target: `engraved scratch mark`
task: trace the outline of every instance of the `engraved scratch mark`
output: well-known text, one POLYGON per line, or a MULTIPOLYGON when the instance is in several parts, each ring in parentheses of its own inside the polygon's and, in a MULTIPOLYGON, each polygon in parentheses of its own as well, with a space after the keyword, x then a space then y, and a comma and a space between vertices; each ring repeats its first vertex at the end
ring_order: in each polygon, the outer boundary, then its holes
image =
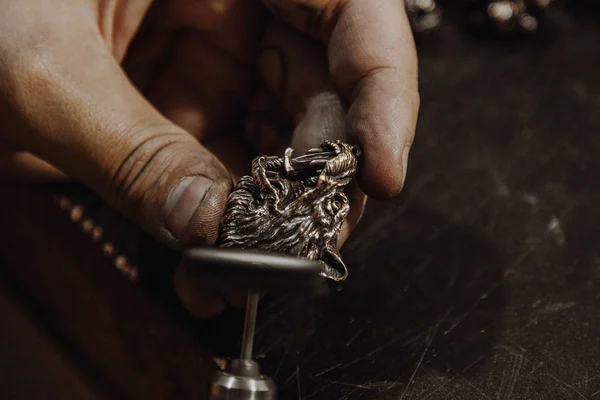
POLYGON ((309 394, 304 400, 308 400, 312 398, 318 394, 319 393, 323 391, 330 386, 324 386, 309 394))
POLYGON ((419 273, 433 261, 434 257, 431 255, 427 255, 425 259, 415 268, 414 273, 417 274, 419 273))
POLYGON ((393 389, 400 385, 400 383, 398 382, 382 382, 379 384, 372 384, 373 387, 384 387, 386 388, 382 391, 380 391, 379 395, 382 396, 384 395, 393 389))
POLYGON ((297 367, 296 371, 287 379, 286 383, 290 382, 290 381, 296 377, 299 372, 298 367, 297 367))
POLYGON ((453 276, 449 282, 447 287, 449 289, 453 288, 455 284, 458 277, 461 265, 461 264, 462 263, 458 262, 454 271, 453 276))
POLYGON ((460 373, 461 374, 467 373, 465 372, 471 368, 471 367, 484 358, 484 356, 483 354, 478 357, 471 363, 463 369, 460 373))
POLYGON ((398 382, 382 381, 369 381, 362 384, 357 384, 332 380, 310 378, 317 382, 322 382, 327 384, 316 390, 303 399, 306 400, 313 398, 318 394, 322 392, 332 386, 337 385, 352 388, 354 389, 339 399, 347 398, 354 393, 360 390, 369 390, 378 389, 380 395, 382 395, 400 384, 398 382))
POLYGON ((573 301, 569 301, 571 302, 561 303, 557 303, 549 305, 545 307, 541 310, 541 313, 547 314, 548 313, 554 313, 566 310, 576 305, 577 304, 573 301))
MULTIPOLYGON (((546 375, 565 387, 570 389, 580 397, 583 399, 586 399, 586 395, 585 397, 581 392, 571 385, 564 381, 551 374, 546 373, 546 375)), ((593 397, 600 392, 596 392, 590 397, 593 397)))
POLYGON ((285 313, 286 309, 284 308, 271 315, 269 319, 265 321, 264 322, 261 326, 256 329, 255 334, 257 335, 261 332, 269 325, 274 321, 278 319, 279 317, 285 313))
POLYGON ((323 386, 317 390, 313 392, 306 397, 305 396, 305 400, 307 400, 314 397, 315 396, 319 393, 325 390, 331 386, 331 384, 329 384, 323 386))
POLYGON ((511 357, 511 361, 510 370, 508 374, 508 379, 505 379, 505 371, 502 372, 502 378, 498 392, 498 397, 504 399, 510 399, 514 390, 519 374, 521 368, 524 360, 523 354, 516 351, 513 348, 505 346, 499 346, 499 348, 503 348, 509 353, 511 357))
POLYGON ((298 396, 299 400, 302 400, 302 395, 300 377, 300 370, 298 365, 296 365, 296 372, 297 382, 298 396))
POLYGON ((444 382, 424 397, 419 400, 425 400, 440 390, 453 381, 458 378, 465 382, 476 391, 482 395, 484 399, 491 399, 462 375, 467 371, 474 365, 485 357, 484 355, 480 355, 480 356, 464 368, 459 372, 451 368, 447 369, 450 370, 456 375, 444 382))
POLYGON ((437 392, 453 381, 458 377, 456 375, 454 376, 443 383, 436 388, 431 392, 428 394, 423 398, 420 400, 425 400, 429 398, 429 397, 437 392))
POLYGON ((467 379, 456 371, 452 369, 451 370, 461 378, 462 378, 462 381, 468 385, 482 396, 482 398, 489 400, 491 398, 484 393, 467 379))
POLYGON ((360 390, 367 389, 372 389, 371 386, 362 385, 358 385, 350 383, 334 381, 330 380, 318 379, 314 379, 314 381, 328 383, 319 389, 311 393, 311 394, 304 398, 304 400, 307 400, 314 397, 319 393, 325 390, 333 385, 337 385, 350 387, 354 389, 343 397, 340 399, 348 398, 348 396, 360 390))
MULTIPOLYGON (((380 396, 388 392, 401 384, 398 382, 389 382, 385 381, 383 382, 374 382, 376 383, 369 382, 369 384, 363 384, 364 388, 360 389, 367 389, 379 388, 380 390, 380 396), (381 391, 381 387, 384 387, 383 391, 381 391)), ((309 395, 305 400, 312 398, 333 384, 338 383, 334 381, 329 381, 322 379, 314 379, 315 381, 326 382, 330 384, 322 387, 309 395)), ((424 332, 419 334, 418 334, 403 343, 403 346, 407 346, 420 339, 428 335, 424 332)), ((395 366, 391 365, 386 368, 379 371, 380 374, 384 374, 395 366)), ((342 363, 335 367, 337 368, 341 367, 345 368, 349 365, 342 363)), ((419 351, 417 350, 406 358, 411 359, 419 351)), ((415 331, 413 331, 403 337, 405 338, 415 331)), ((323 371, 321 375, 325 374, 328 371, 323 371)), ((362 357, 358 359, 361 360, 366 357, 362 357)), ((340 384, 344 383, 339 382, 340 384)), ((354 393, 355 391, 351 392, 354 393)))
POLYGON ((366 327, 365 327, 361 329, 350 339, 348 341, 346 344, 347 348, 348 347, 366 330, 366 327))
POLYGON ((585 372, 585 378, 581 380, 580 384, 581 384, 583 390, 581 391, 587 392, 588 390, 589 375, 589 371, 586 367, 585 372))
POLYGON ((282 357, 280 362, 274 374, 275 379, 276 378, 280 370, 287 355, 287 351, 282 357))
POLYGON ((317 381, 323 382, 325 383, 338 385, 342 386, 346 386, 354 388, 363 389, 372 389, 372 386, 368 386, 363 384, 356 384, 331 380, 319 379, 314 379, 317 381))
MULTIPOLYGON (((457 327, 461 323, 479 306, 481 302, 488 298, 490 294, 500 287, 501 282, 497 282, 485 295, 486 296, 481 296, 475 301, 470 309, 465 312, 462 316, 458 317, 452 325, 444 332, 444 336, 457 327)), ((450 309, 447 314, 451 311, 450 309)))
POLYGON ((533 324, 535 324, 539 323, 540 320, 544 320, 542 319, 534 318, 532 319, 522 327, 518 329, 514 332, 507 336, 510 337, 515 336, 519 334, 533 324))
POLYGON ((525 378, 528 378, 535 372, 544 364, 543 362, 539 362, 539 364, 535 367, 534 368, 530 373, 525 376, 525 378))
POLYGON ((456 319, 448 329, 444 331, 443 335, 445 336, 446 335, 458 326, 474 309, 476 307, 473 307, 460 317, 456 319))
POLYGON ((357 388, 349 392, 342 397, 341 396, 340 400, 344 400, 348 399, 351 395, 360 390, 362 390, 359 388, 357 388))
POLYGON ((344 364, 340 363, 339 364, 332 366, 325 370, 314 375, 314 377, 318 377, 323 375, 343 365, 344 364))
POLYGON ((302 361, 299 365, 297 361, 296 362, 296 371, 287 379, 286 383, 288 383, 298 375, 299 369, 300 367, 304 367, 317 353, 318 355, 318 351, 316 351, 302 360, 302 361))
POLYGON ((591 395, 591 398, 593 398, 597 395, 600 394, 600 390, 597 391, 591 395))
MULTIPOLYGON (((379 353, 389 347, 403 340, 409 336, 413 333, 412 331, 401 337, 397 337, 376 348, 370 352, 351 361, 347 363, 344 363, 343 368, 347 368, 365 359, 367 359, 379 353)), ((407 341, 406 344, 409 344, 423 335, 417 335, 417 336, 407 341)))
POLYGON ((370 245, 374 240, 385 237, 392 230, 397 228, 397 224, 393 222, 408 210, 409 207, 408 202, 397 208, 392 208, 386 212, 382 216, 372 223, 369 224, 369 229, 361 234, 361 240, 354 241, 346 247, 346 251, 349 255, 356 250, 370 245))
POLYGON ((444 316, 440 320, 432 330, 429 337, 427 344, 412 374, 403 391, 399 400, 403 399, 408 391, 409 387, 411 383, 414 379, 418 370, 419 370, 426 355, 429 350, 432 343, 434 339, 438 332, 440 326, 445 319, 449 315, 450 310, 448 310, 444 316))

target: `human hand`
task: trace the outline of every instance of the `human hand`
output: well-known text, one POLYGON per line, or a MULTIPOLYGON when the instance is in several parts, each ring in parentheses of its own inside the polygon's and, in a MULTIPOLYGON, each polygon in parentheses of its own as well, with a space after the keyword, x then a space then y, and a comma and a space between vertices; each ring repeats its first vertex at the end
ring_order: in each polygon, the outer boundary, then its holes
MULTIPOLYGON (((363 148, 365 162, 352 197, 353 209, 341 235, 340 245, 361 217, 365 193, 377 199, 397 194, 402 186, 418 113, 417 64, 411 31, 401 1, 321 0, 266 0, 276 19, 251 0, 169 0, 157 3, 148 15, 150 0, 72 2, 64 0, 9 0, 0 3, 0 174, 32 179, 74 179, 87 185, 115 208, 162 242, 174 248, 213 243, 233 179, 245 172, 251 156, 236 124, 246 115, 247 105, 252 102, 245 137, 260 155, 291 143, 298 148, 321 144, 319 133, 346 134, 363 148), (273 129, 273 120, 260 121, 254 111, 267 109, 279 117, 292 116, 292 129, 273 129), (262 74, 266 86, 257 85, 262 74)), ((239 304, 234 294, 220 294, 187 279, 183 270, 176 275, 177 288, 185 306, 196 316, 211 316, 222 311, 226 299, 239 304)))

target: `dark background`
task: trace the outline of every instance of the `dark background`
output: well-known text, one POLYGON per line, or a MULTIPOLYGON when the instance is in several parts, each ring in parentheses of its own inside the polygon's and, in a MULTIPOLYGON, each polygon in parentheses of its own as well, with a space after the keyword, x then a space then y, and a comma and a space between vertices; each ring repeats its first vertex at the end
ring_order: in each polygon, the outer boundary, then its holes
MULTIPOLYGON (((463 30, 461 9, 447 5, 441 31, 419 40, 421 113, 404 192, 392 202, 369 202, 365 218, 342 252, 350 271, 349 279, 324 300, 266 298, 261 312, 256 352, 264 372, 274 378, 284 399, 600 399, 600 174, 600 14, 584 2, 570 2, 551 9, 539 35, 498 40, 463 30)), ((169 284, 175 256, 148 240, 123 221, 113 223, 114 238, 143 270, 140 284, 128 283, 101 253, 54 205, 49 188, 2 183, 0 201, 2 285, 7 303, 2 303, 0 399, 85 398, 84 389, 112 399, 200 399, 212 363, 210 351, 221 357, 234 356, 240 339, 242 314, 232 311, 211 321, 192 321, 181 311, 169 284)), ((108 218, 96 199, 84 196, 81 200, 96 219, 108 218)))

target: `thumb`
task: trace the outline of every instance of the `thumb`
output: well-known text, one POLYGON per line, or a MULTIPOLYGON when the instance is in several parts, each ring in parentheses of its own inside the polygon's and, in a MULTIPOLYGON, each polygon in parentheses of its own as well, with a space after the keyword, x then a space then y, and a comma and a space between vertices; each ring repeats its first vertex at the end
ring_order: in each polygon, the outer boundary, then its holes
MULTIPOLYGON (((32 40, 44 41, 43 45, 5 46, 0 67, 0 94, 7 102, 14 116, 32 128, 6 133, 10 141, 50 163, 72 178, 81 181, 101 196, 112 206, 162 242, 173 247, 215 242, 219 223, 231 186, 231 178, 222 164, 192 136, 165 118, 135 89, 96 31, 72 20, 78 34, 69 33, 53 40, 43 36, 27 37, 29 45, 32 40)), ((13 43, 23 43, 23 38, 16 37, 13 43)), ((53 27, 41 27, 47 31, 53 27)))

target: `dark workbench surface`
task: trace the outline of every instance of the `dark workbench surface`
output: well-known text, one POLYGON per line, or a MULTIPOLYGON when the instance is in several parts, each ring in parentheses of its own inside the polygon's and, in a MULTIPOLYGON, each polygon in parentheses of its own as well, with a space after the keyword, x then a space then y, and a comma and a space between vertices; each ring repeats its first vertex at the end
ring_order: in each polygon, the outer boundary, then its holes
POLYGON ((263 364, 289 399, 600 399, 600 32, 597 25, 584 20, 557 16, 554 29, 535 40, 519 43, 482 42, 456 33, 456 26, 446 24, 436 37, 419 43, 422 109, 404 195, 392 202, 371 202, 362 225, 342 252, 351 272, 348 281, 328 301, 269 306, 263 314, 258 351, 264 353, 263 364))
MULTIPOLYGON (((275 378, 283 399, 431 399, 600 399, 600 33, 596 19, 574 14, 552 15, 553 29, 536 39, 508 44, 477 39, 459 31, 451 17, 438 34, 419 43, 422 110, 404 194, 390 202, 370 202, 364 220, 342 252, 350 271, 349 279, 324 300, 264 299, 256 351, 265 373, 275 378)), ((25 304, 83 376, 112 399, 199 399, 209 359, 200 349, 210 348, 220 355, 234 355, 241 331, 241 313, 230 312, 215 320, 198 322, 172 311, 171 294, 157 283, 149 277, 141 288, 125 281, 59 212, 42 224, 39 218, 54 207, 42 189, 6 186, 0 209, 3 245, 0 260, 9 272, 2 282, 25 304), (74 248, 86 250, 81 256, 70 254, 74 248)), ((172 255, 154 247, 139 259, 149 265, 172 255)))

